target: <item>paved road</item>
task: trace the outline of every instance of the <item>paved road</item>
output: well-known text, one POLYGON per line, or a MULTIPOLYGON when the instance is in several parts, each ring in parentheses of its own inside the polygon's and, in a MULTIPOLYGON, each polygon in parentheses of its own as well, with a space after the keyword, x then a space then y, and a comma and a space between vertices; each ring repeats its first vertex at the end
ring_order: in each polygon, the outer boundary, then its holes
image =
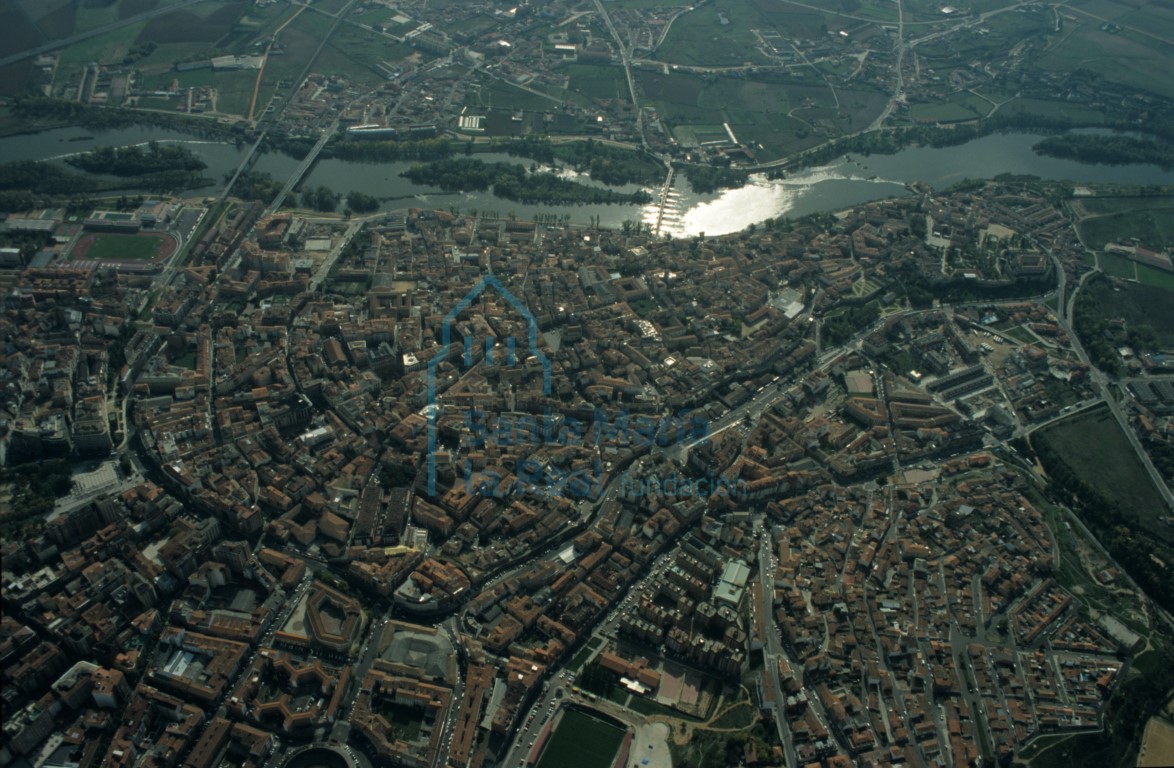
POLYGON ((621 38, 601 0, 593 0, 597 11, 605 23, 611 35, 619 48, 632 103, 636 118, 636 130, 640 137, 642 147, 647 150, 648 146, 643 129, 642 112, 632 76, 632 66, 631 45, 624 42, 621 38))
POLYGON ((1094 387, 1111 412, 1129 441, 1135 453, 1149 475, 1156 489, 1166 503, 1168 511, 1174 512, 1174 496, 1153 464, 1148 453, 1141 444, 1139 438, 1126 417, 1111 388, 1112 379, 1092 363, 1070 323, 1079 289, 1092 272, 1085 272, 1076 288, 1066 295, 1067 276, 1055 254, 1048 250, 1048 254, 1059 275, 1059 285, 1057 294, 1063 301, 1066 297, 1066 303, 1060 305, 1065 309, 1058 314, 1057 323, 1070 339, 1073 348, 1081 362, 1088 366, 1094 387))
POLYGON ((897 40, 897 56, 895 68, 896 78, 892 94, 883 111, 870 125, 868 131, 874 131, 879 129, 904 98, 904 82, 903 67, 905 55, 909 47, 905 38, 905 25, 904 10, 902 0, 895 0, 898 13, 897 40))
POLYGON ((799 765, 790 727, 786 720, 786 697, 783 693, 778 677, 779 661, 784 655, 779 636, 778 626, 773 614, 774 578, 774 557, 769 532, 764 532, 760 543, 759 560, 759 573, 763 594, 763 606, 754 606, 755 610, 765 610, 764 621, 767 632, 763 647, 764 661, 763 675, 769 675, 773 678, 775 726, 786 757, 786 765, 795 766, 799 765))
POLYGON ((336 119, 330 127, 323 130, 319 139, 311 150, 294 170, 279 193, 262 214, 262 218, 275 212, 279 209, 296 184, 300 182, 304 175, 315 161, 326 144, 334 134, 338 127, 338 122, 336 119))

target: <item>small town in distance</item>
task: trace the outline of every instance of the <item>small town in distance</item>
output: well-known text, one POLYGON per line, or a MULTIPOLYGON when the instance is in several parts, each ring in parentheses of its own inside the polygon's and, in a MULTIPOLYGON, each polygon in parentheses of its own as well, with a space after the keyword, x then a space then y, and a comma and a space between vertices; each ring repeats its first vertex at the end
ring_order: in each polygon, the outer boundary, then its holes
POLYGON ((516 3, 432 0, 15 0, 0 13, 0 768, 372 768, 716 768, 760 766, 1156 766, 1174 764, 1174 409, 1174 95, 1167 80, 1174 12, 1155 3, 874 0, 557 0, 516 3))

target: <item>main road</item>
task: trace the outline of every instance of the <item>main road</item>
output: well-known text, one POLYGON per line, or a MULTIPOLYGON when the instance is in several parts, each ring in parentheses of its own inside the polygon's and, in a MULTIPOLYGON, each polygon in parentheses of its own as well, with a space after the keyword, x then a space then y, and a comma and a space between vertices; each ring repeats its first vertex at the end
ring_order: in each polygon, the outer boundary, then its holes
POLYGON ((1092 383, 1130 443, 1135 453, 1149 475, 1153 484, 1165 502, 1168 511, 1174 513, 1174 496, 1153 464, 1151 459, 1125 415, 1111 388, 1112 382, 1108 376, 1093 364, 1083 347, 1078 335, 1074 331, 1070 323, 1079 289, 1093 272, 1085 272, 1076 288, 1066 295, 1067 276, 1055 254, 1046 250, 1059 276, 1058 297, 1061 310, 1057 314, 1057 323, 1068 336, 1078 357, 1089 369, 1092 383))
MULTIPOLYGON (((764 612, 763 621, 767 635, 763 640, 764 661, 762 674, 772 676, 774 683, 771 687, 774 693, 774 717, 777 734, 784 749, 787 766, 795 766, 799 764, 792 734, 786 719, 786 697, 782 692, 778 673, 780 659, 785 658, 780 639, 778 627, 772 611, 774 591, 774 563, 770 533, 763 531, 759 552, 759 577, 761 581, 762 597, 762 604, 753 606, 754 610, 764 612)), ((818 696, 812 696, 813 701, 818 702, 818 696)))
POLYGON ((632 60, 630 44, 626 44, 621 39, 610 17, 601 0, 594 0, 595 7, 603 20, 619 49, 635 115, 637 133, 639 134, 642 148, 648 150, 648 144, 643 129, 642 112, 636 90, 632 73, 632 60))
POLYGON ((881 114, 873 121, 867 130, 874 131, 880 128, 900 102, 904 99, 904 81, 903 70, 904 58, 908 47, 905 40, 905 21, 902 0, 896 0, 896 6, 898 14, 897 37, 896 49, 897 55, 895 69, 896 78, 892 95, 881 114))

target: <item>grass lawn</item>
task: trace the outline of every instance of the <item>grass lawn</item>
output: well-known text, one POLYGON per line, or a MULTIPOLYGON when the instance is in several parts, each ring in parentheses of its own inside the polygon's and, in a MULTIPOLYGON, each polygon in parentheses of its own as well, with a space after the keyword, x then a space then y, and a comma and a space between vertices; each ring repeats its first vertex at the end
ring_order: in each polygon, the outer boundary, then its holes
POLYGON ((624 731, 617 727, 578 710, 572 709, 566 712, 551 737, 538 763, 538 768, 609 768, 623 739, 624 731))
POLYGON ((86 254, 85 259, 122 261, 129 260, 149 260, 154 259, 162 241, 162 235, 140 235, 100 234, 95 237, 94 243, 86 254))
POLYGON ((715 0, 704 5, 697 4, 692 11, 677 18, 661 46, 657 50, 657 58, 667 62, 698 65, 740 65, 747 61, 761 63, 766 59, 757 48, 753 29, 763 26, 762 20, 752 5, 738 0, 715 0))
POLYGON ((129 52, 146 24, 140 23, 114 30, 67 47, 61 51, 56 78, 59 82, 65 76, 69 67, 81 67, 92 62, 103 64, 113 64, 119 62, 129 52))
POLYGON ((477 109, 503 109, 507 110, 546 111, 552 110, 559 106, 560 101, 553 97, 541 96, 525 89, 502 81, 495 80, 481 84, 480 89, 474 89, 470 94, 472 104, 477 109))
POLYGON ((741 703, 732 707, 725 712, 712 723, 711 727, 717 729, 740 728, 749 728, 759 719, 755 706, 749 703, 741 703))
POLYGON ((1084 481, 1098 488, 1107 498, 1118 500, 1123 510, 1134 515, 1143 529, 1156 532, 1166 527, 1158 518, 1164 514, 1165 504, 1133 450, 1131 445, 1106 407, 1099 407, 1036 432, 1032 440, 1046 442, 1084 481))
POLYGON ((606 99, 628 97, 628 93, 622 68, 616 66, 581 64, 568 64, 565 69, 570 78, 568 90, 580 93, 586 97, 606 99))
POLYGON ((193 349, 187 349, 184 352, 173 357, 170 362, 174 365, 183 368, 194 369, 196 365, 196 351, 193 349))
POLYGON ((589 656, 604 642, 599 638, 594 638, 582 648, 574 655, 568 665, 571 668, 577 671, 586 661, 589 656))
POLYGON ((1052 118, 1064 118, 1083 123, 1102 123, 1106 120, 1102 112, 1079 103, 1062 102, 1027 98, 1016 98, 1000 108, 1000 113, 1007 112, 1011 114, 1026 114, 1052 118))
POLYGON ((1139 282, 1144 285, 1158 287, 1167 290, 1174 291, 1174 273, 1162 270, 1142 264, 1137 264, 1137 275, 1139 282))
POLYGON ((1024 760, 1031 760, 1036 756, 1051 746, 1067 739, 1067 736, 1043 736, 1034 740, 1025 748, 1019 752, 1018 756, 1024 760))
POLYGON ((700 719, 660 703, 650 698, 633 695, 626 708, 636 712, 647 715, 662 715, 700 723, 700 719))
POLYGON ((1080 199, 1079 204, 1088 214, 1093 215, 1155 209, 1169 209, 1174 210, 1174 197, 1166 196, 1139 197, 1127 196, 1107 196, 1105 197, 1092 197, 1080 199))
POLYGON ((377 702, 375 708, 377 712, 385 717, 393 727, 396 737, 410 743, 417 739, 422 729, 424 713, 420 708, 394 704, 382 700, 377 702))
POLYGON ((1025 343, 1037 343, 1039 339, 1027 329, 1022 326, 1017 326, 1004 331, 1005 335, 1009 336, 1025 343))
POLYGON ((1039 61, 1040 68, 1047 70, 1068 72, 1083 68, 1098 72, 1110 81, 1152 92, 1167 98, 1174 97, 1174 82, 1167 76, 1169 49, 1152 38, 1124 29, 1116 33, 1100 30, 1096 24, 1089 21, 1066 37, 1063 42, 1048 50, 1039 61))
POLYGON ((1141 209, 1124 210, 1080 221, 1081 233, 1086 244, 1091 248, 1099 250, 1106 244, 1123 238, 1128 239, 1136 238, 1144 247, 1159 251, 1174 245, 1174 208, 1167 197, 1167 207, 1149 207, 1141 209))
POLYGON ((683 6, 692 4, 693 0, 609 0, 606 7, 610 10, 612 8, 623 9, 640 9, 674 7, 683 6))
POLYGON ((910 115, 916 122, 957 122, 977 119, 980 114, 964 105, 947 102, 916 104, 910 107, 910 115))
POLYGON ((1136 279, 1134 262, 1119 254, 1111 253, 1103 253, 1099 256, 1102 269, 1106 274, 1130 280, 1136 279))

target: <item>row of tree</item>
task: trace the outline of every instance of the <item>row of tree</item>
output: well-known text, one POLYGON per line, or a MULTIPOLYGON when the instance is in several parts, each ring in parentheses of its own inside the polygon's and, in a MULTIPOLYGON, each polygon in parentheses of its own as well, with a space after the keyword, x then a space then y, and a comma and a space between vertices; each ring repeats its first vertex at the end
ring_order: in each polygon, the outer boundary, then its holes
POLYGON ((398 141, 374 141, 332 140, 322 150, 321 157, 360 162, 390 162, 412 160, 434 160, 450 157, 453 153, 453 143, 444 138, 398 141))
POLYGON ((321 212, 335 212, 340 201, 341 196, 322 184, 316 187, 308 187, 301 192, 301 202, 303 207, 312 209, 321 212))
POLYGON ((127 177, 127 181, 104 179, 73 173, 46 161, 17 161, 8 163, 0 163, 0 200, 3 200, 4 210, 22 210, 67 202, 68 198, 94 193, 113 191, 130 187, 158 192, 180 189, 191 189, 209 185, 212 181, 196 171, 174 168, 127 177), (43 203, 36 203, 40 200, 48 200, 43 203))
POLYGON ((1174 147, 1168 143, 1153 141, 1121 134, 1067 134, 1047 138, 1033 145, 1033 151, 1039 154, 1086 163, 1117 165, 1126 164, 1154 164, 1166 170, 1174 169, 1174 147))
MULTIPOLYGON (((1098 275, 1087 280, 1078 293, 1074 308, 1073 327, 1093 364, 1110 375, 1119 375, 1121 366, 1116 346, 1128 343, 1128 326, 1123 327, 1106 317, 1106 309, 1116 305, 1111 282, 1108 278, 1098 275)), ((1139 336, 1135 341, 1143 340, 1139 336)))
POLYGON ((589 138, 584 141, 575 141, 556 144, 546 137, 538 136, 527 136, 487 145, 491 149, 500 149, 511 155, 525 157, 551 165, 557 160, 564 162, 580 173, 587 173, 593 180, 613 186, 632 184, 652 185, 662 180, 665 169, 659 160, 641 151, 608 144, 589 138))
POLYGON ((120 147, 102 146, 88 152, 66 158, 66 163, 88 173, 113 175, 121 177, 141 176, 175 171, 192 172, 204 170, 207 166, 200 157, 184 146, 177 144, 160 144, 152 140, 146 147, 135 145, 120 147))
POLYGON ((99 107, 40 96, 24 96, 13 100, 12 112, 31 128, 40 128, 47 124, 79 126, 95 130, 105 130, 138 125, 156 126, 181 131, 193 136, 231 140, 239 144, 248 137, 250 129, 243 123, 228 124, 179 114, 172 115, 162 112, 146 112, 123 108, 99 107))
POLYGON ((693 191, 702 194, 707 194, 722 189, 742 187, 748 179, 748 172, 741 169, 708 165, 688 165, 685 170, 686 177, 693 191))
POLYGON ((18 161, 0 164, 0 190, 20 190, 39 195, 61 195, 91 192, 100 189, 101 185, 97 180, 75 174, 50 163, 35 161, 18 161))
POLYGON ((1172 551, 1144 527, 1144 517, 1135 511, 1122 508, 1119 502, 1106 496, 1098 487, 1088 481, 1068 464, 1048 440, 1033 440, 1031 444, 1052 482, 1051 487, 1060 500, 1076 512, 1109 553, 1151 598, 1168 611, 1174 610, 1174 569, 1167 565, 1171 558, 1172 551))
POLYGON ((514 163, 489 163, 468 157, 436 161, 422 165, 415 165, 401 175, 416 183, 436 186, 446 191, 479 191, 491 188, 496 196, 525 203, 568 204, 598 204, 623 203, 646 204, 652 198, 643 191, 627 194, 597 188, 563 179, 552 173, 533 173, 514 163))

